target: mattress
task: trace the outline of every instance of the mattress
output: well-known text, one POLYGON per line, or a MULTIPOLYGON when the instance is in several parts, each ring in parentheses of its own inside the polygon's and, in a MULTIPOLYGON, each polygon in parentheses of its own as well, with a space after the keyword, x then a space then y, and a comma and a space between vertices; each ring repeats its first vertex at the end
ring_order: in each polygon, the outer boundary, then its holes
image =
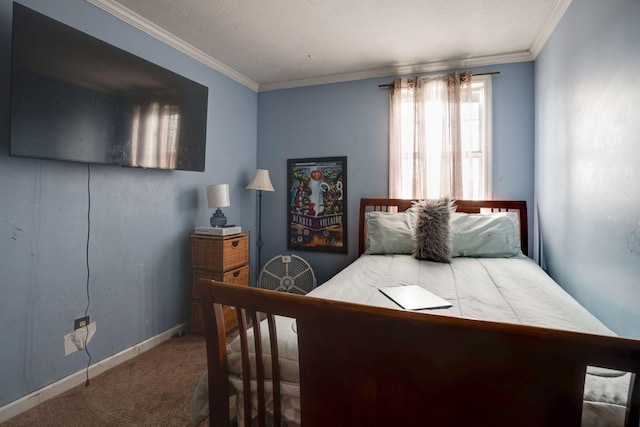
MULTIPOLYGON (((379 291, 379 287, 411 285, 418 285, 452 303, 451 308, 421 310, 428 314, 520 324, 610 336, 616 335, 591 314, 559 286, 531 259, 524 256, 512 258, 454 258, 451 264, 420 261, 408 255, 363 255, 331 279, 311 292, 309 296, 396 309, 402 309, 379 291)), ((624 421, 630 374, 590 366, 587 372, 582 426, 623 425, 624 421)), ((298 391, 297 339, 295 320, 279 317, 277 321, 281 374, 283 384, 283 414, 290 426, 300 423, 298 391)), ((241 371, 240 343, 237 338, 228 345, 228 357, 231 382, 239 393, 243 386, 237 377, 241 371)), ((201 381, 192 401, 192 419, 196 425, 202 416, 206 417, 206 381, 201 381), (200 404, 196 403, 200 395, 200 404)), ((267 378, 270 378, 269 341, 267 334, 263 334, 263 345, 267 378)), ((248 341, 253 347, 253 337, 248 341)), ((242 399, 236 399, 241 406, 242 399)))

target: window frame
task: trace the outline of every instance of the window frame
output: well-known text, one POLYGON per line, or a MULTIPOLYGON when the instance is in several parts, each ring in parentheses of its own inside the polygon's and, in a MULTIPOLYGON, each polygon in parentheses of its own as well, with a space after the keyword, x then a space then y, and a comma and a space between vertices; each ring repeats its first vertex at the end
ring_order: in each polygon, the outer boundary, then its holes
POLYGON ((490 201, 492 197, 492 128, 492 80, 491 75, 473 75, 471 83, 472 87, 472 94, 479 90, 485 101, 481 103, 480 122, 481 129, 479 135, 482 139, 481 143, 483 159, 482 163, 483 175, 483 180, 482 185, 484 194, 482 198, 490 201), (477 88, 481 85, 481 89, 477 88))

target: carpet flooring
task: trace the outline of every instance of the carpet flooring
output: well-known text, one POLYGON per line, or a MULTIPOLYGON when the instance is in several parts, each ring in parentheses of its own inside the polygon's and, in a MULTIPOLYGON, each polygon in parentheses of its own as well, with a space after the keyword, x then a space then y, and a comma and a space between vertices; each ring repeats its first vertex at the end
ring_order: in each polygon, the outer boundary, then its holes
MULTIPOLYGON (((204 337, 187 335, 180 337, 175 337, 91 379, 89 386, 80 385, 25 412, 3 423, 1 427, 46 426, 190 426, 190 401, 194 388, 206 368, 206 353, 204 337)), ((206 420, 200 427, 208 425, 206 420)))

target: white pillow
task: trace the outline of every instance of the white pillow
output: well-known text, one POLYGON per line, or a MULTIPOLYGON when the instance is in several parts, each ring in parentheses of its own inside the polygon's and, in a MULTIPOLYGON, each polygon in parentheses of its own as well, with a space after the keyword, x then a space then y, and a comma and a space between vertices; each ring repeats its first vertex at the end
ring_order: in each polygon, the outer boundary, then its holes
POLYGON ((453 239, 453 246, 452 257, 510 257, 522 254, 519 235, 518 216, 516 212, 499 212, 487 214, 469 214, 457 212, 451 214, 451 228, 453 239))
POLYGON ((415 247, 415 231, 416 209, 412 207, 403 212, 394 213, 375 211, 365 213, 366 239, 366 247, 365 254, 413 254, 415 247))

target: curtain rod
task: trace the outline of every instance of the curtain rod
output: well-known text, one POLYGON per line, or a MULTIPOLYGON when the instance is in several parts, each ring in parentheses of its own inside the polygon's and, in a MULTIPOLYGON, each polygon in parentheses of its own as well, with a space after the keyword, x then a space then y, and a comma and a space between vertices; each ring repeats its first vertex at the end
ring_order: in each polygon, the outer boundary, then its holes
MULTIPOLYGON (((498 75, 501 73, 498 71, 492 71, 494 72, 489 72, 474 74, 474 76, 491 75, 498 75)), ((391 83, 387 83, 389 84, 382 84, 378 85, 379 89, 381 87, 391 87, 395 84, 391 83)))

